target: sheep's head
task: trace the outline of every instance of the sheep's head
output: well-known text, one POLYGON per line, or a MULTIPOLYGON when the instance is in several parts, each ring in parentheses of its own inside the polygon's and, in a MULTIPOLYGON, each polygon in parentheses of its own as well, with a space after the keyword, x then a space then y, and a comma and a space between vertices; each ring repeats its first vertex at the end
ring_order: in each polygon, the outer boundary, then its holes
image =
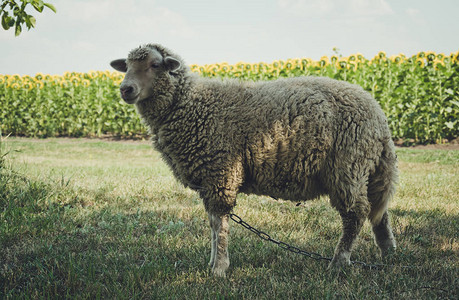
POLYGON ((167 50, 158 45, 146 45, 135 49, 130 52, 127 59, 121 59, 115 60, 110 63, 113 68, 121 72, 125 72, 126 74, 124 79, 120 86, 120 90, 121 96, 126 103, 131 104, 135 104, 143 100, 156 97, 171 92, 168 88, 168 83, 170 83, 173 76, 177 75, 181 67, 180 59, 167 55, 167 50))

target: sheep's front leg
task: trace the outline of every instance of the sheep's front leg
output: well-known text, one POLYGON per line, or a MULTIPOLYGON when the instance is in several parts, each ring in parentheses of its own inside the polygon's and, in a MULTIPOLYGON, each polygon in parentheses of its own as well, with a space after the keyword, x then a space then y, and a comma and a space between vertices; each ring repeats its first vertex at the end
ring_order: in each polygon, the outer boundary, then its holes
POLYGON ((210 267, 213 268, 215 260, 215 257, 217 245, 217 230, 214 230, 214 228, 212 218, 212 214, 208 213, 209 217, 211 230, 211 252, 209 264, 210 267))
POLYGON ((217 276, 225 277, 225 273, 229 266, 228 243, 229 224, 228 223, 228 215, 221 216, 213 213, 209 213, 209 217, 212 234, 212 241, 211 256, 209 264, 212 269, 212 272, 217 276))
POLYGON ((353 211, 347 212, 340 212, 342 220, 343 228, 343 232, 339 242, 335 250, 334 256, 328 268, 339 267, 347 266, 351 264, 350 259, 352 248, 363 225, 365 218, 359 215, 353 211))

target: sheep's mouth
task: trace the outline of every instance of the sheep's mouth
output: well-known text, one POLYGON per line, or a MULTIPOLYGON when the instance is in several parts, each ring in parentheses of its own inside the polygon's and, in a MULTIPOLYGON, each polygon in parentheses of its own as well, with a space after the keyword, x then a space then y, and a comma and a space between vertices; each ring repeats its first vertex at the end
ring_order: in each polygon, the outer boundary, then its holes
POLYGON ((128 104, 135 104, 137 101, 139 97, 139 95, 122 95, 122 99, 128 104))

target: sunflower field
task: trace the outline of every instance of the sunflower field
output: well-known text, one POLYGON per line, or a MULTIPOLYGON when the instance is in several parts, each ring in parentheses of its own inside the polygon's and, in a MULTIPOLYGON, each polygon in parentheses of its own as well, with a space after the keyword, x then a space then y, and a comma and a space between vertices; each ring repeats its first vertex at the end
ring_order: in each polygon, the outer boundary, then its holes
POLYGON ((0 128, 3 135, 9 134, 18 136, 45 137, 61 136, 70 137, 86 137, 101 136, 106 134, 126 137, 147 134, 143 126, 142 126, 133 106, 122 103, 119 94, 119 86, 124 77, 123 73, 93 71, 86 73, 67 72, 62 75, 46 75, 39 73, 33 77, 14 75, 0 75, 0 128))
MULTIPOLYGON (((324 57, 317 61, 306 58, 279 60, 268 63, 246 63, 242 62, 235 64, 222 63, 207 65, 190 65, 191 70, 204 77, 235 78, 242 80, 272 80, 282 77, 309 76, 326 76, 360 85, 375 97, 388 117, 390 127, 394 138, 419 143, 438 143, 457 138, 459 134, 457 118, 459 110, 459 51, 448 55, 431 52, 421 52, 408 58, 402 54, 388 57, 385 52, 379 52, 373 59, 367 59, 360 54, 343 57, 336 56, 324 57)), ((34 76, 0 75, 0 129, 2 133, 20 136, 47 137, 53 136, 86 137, 109 135, 124 137, 143 137, 147 134, 137 115, 133 106, 124 104, 120 98, 118 89, 123 77, 123 73, 104 71, 92 71, 87 73, 67 72, 60 76, 47 75, 39 73, 34 76)))

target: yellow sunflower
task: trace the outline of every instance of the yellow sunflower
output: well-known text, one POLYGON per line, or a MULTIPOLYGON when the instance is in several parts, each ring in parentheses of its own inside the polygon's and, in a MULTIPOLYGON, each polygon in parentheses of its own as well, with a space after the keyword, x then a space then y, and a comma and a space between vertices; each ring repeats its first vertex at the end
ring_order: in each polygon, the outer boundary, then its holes
POLYGON ((59 83, 59 85, 63 88, 68 88, 70 86, 70 82, 65 79, 62 79, 59 83))
POLYGON ((450 64, 452 61, 451 57, 450 56, 447 56, 443 57, 442 61, 446 64, 450 64))
POLYGON ((277 69, 281 68, 281 64, 280 61, 276 60, 271 63, 272 68, 277 69))
POLYGON ((260 62, 258 65, 258 69, 260 73, 264 73, 267 72, 268 68, 268 65, 265 63, 264 62, 260 62))
POLYGON ((288 60, 291 61, 294 65, 298 65, 301 64, 301 59, 295 58, 296 59, 292 59, 288 60))
POLYGON ((421 67, 424 67, 425 63, 424 64, 424 59, 422 58, 417 58, 415 61, 416 64, 421 67))
POLYGON ((93 79, 97 77, 98 75, 97 71, 94 71, 92 70, 87 73, 87 74, 90 79, 93 79))
POLYGON ((40 73, 36 73, 35 78, 37 80, 43 80, 44 76, 44 74, 40 73))
POLYGON ((38 89, 42 89, 44 86, 44 85, 43 81, 37 80, 35 81, 35 85, 38 89))
POLYGON ((356 61, 348 61, 348 66, 346 66, 350 69, 355 70, 353 71, 357 70, 358 64, 356 61))
POLYGON ((98 71, 96 72, 97 74, 96 78, 105 79, 110 78, 110 75, 106 73, 108 72, 103 71, 98 71))
POLYGON ((199 65, 193 64, 191 66, 190 64, 190 69, 192 72, 196 72, 199 73, 199 65))
POLYGON ((434 61, 436 57, 436 54, 434 52, 430 51, 426 53, 426 57, 428 61, 434 61))
POLYGON ((458 63, 459 61, 459 51, 454 53, 451 53, 450 58, 451 56, 451 61, 454 63, 458 63))
POLYGON ((15 80, 19 80, 17 81, 21 80, 21 76, 19 74, 15 74, 13 75, 8 79, 15 80))
POLYGON ((285 65, 285 69, 290 70, 294 70, 296 68, 296 64, 293 63, 295 62, 293 62, 289 60, 288 60, 285 65))
POLYGON ((52 81, 57 84, 61 84, 59 83, 63 80, 66 80, 61 76, 57 75, 53 75, 52 77, 52 81))
POLYGON ((435 69, 437 69, 441 66, 443 67, 445 66, 445 62, 444 61, 439 59, 435 59, 434 61, 434 65, 435 69))
POLYGON ((426 56, 425 52, 420 52, 415 56, 418 58, 424 58, 426 56))
POLYGON ((244 70, 244 65, 246 65, 242 62, 238 62, 236 65, 236 69, 241 70, 241 71, 244 70))
POLYGON ((205 72, 211 74, 214 72, 215 65, 211 64, 208 65, 207 63, 204 67, 205 67, 205 72))
POLYGON ((312 64, 312 60, 309 58, 303 58, 302 57, 301 62, 304 68, 305 67, 308 65, 312 64))
POLYGON ((121 81, 123 80, 125 75, 123 74, 125 73, 117 72, 113 72, 111 76, 112 80, 117 81, 121 81))
POLYGON ((394 63, 398 64, 402 62, 403 62, 404 58, 403 58, 402 54, 398 54, 400 55, 394 55, 390 56, 390 58, 389 59, 394 63))
POLYGON ((213 74, 217 74, 219 70, 219 66, 220 68, 219 64, 214 64, 212 68, 212 70, 211 68, 213 74))
POLYGON ((81 79, 80 78, 76 76, 72 76, 69 80, 70 82, 76 86, 78 86, 81 81, 81 79))
POLYGON ((339 69, 343 69, 347 68, 347 70, 350 66, 347 60, 346 59, 342 59, 338 61, 337 65, 339 69))
POLYGON ((319 63, 320 67, 324 67, 329 65, 329 60, 327 56, 322 56, 318 63, 319 63))
POLYGON ((304 70, 304 67, 302 63, 301 64, 301 60, 297 60, 295 67, 295 68, 300 70, 304 70))
POLYGON ((63 77, 67 79, 67 78, 71 78, 73 76, 71 72, 66 71, 66 72, 63 73, 63 77))
POLYGON ((34 88, 33 83, 30 81, 24 81, 22 85, 22 88, 30 91, 31 90, 34 88))
POLYGON ((21 89, 21 85, 19 83, 15 82, 13 83, 12 83, 10 87, 13 89, 17 90, 21 89))
POLYGON ((224 74, 228 73, 229 69, 229 65, 226 63, 222 63, 219 67, 219 68, 218 72, 222 74, 224 74))

